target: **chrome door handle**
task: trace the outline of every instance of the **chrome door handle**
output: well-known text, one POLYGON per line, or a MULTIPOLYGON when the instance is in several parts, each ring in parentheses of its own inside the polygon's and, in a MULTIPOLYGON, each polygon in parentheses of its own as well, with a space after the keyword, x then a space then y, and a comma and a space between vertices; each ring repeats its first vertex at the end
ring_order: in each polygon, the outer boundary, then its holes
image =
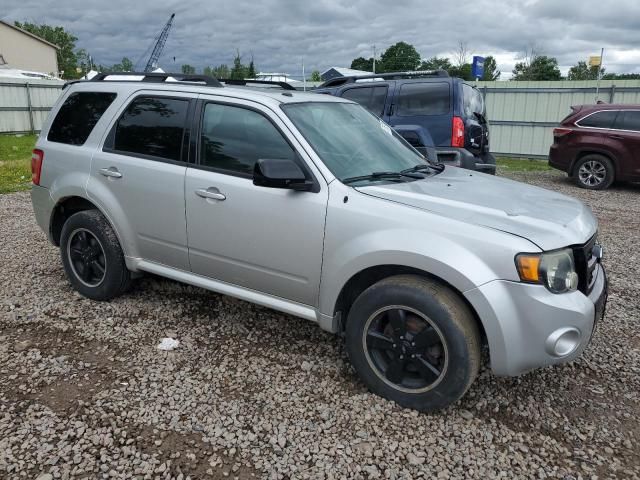
POLYGON ((213 187, 209 187, 208 189, 199 189, 195 191, 196 195, 197 195, 203 198, 212 199, 222 201, 226 199, 226 196, 213 187))
POLYGON ((101 174, 106 177, 116 178, 120 178, 122 177, 122 173, 121 173, 114 167, 110 167, 108 168, 104 168, 100 169, 100 174, 101 174))

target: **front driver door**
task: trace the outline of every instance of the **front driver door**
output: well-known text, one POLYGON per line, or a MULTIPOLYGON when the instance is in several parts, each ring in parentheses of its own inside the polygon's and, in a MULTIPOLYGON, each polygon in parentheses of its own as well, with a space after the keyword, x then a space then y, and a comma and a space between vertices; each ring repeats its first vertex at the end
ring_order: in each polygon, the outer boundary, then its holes
POLYGON ((199 132, 197 138, 197 165, 187 168, 185 187, 189 254, 192 272, 198 274, 307 305, 316 306, 319 286, 328 188, 292 136, 285 137, 286 126, 266 107, 246 101, 225 99, 208 96, 201 101, 199 132), (252 174, 255 163, 261 158, 294 158, 317 184, 315 191, 307 192, 253 186, 252 174))

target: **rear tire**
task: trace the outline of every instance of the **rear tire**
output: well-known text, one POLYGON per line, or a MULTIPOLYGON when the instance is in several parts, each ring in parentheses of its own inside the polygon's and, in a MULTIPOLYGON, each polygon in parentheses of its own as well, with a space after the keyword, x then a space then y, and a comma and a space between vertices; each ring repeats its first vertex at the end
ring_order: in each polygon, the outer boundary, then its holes
POLYGON ((109 223, 98 210, 86 210, 74 214, 64 223, 61 233, 60 250, 63 264, 67 277, 75 290, 86 297, 95 300, 109 300, 122 294, 129 288, 131 281, 131 275, 126 266, 123 253, 115 233, 109 223))
POLYGON ((573 178, 575 182, 579 187, 592 190, 602 190, 608 188, 613 182, 615 178, 615 171, 614 166, 610 159, 600 154, 589 154, 577 161, 573 170, 573 178))
POLYGON ((371 391, 402 406, 422 411, 433 411, 449 406, 463 396, 477 376, 481 361, 480 333, 473 313, 454 291, 441 283, 415 275, 399 275, 382 280, 365 290, 355 301, 349 312, 346 328, 346 347, 350 360, 362 380, 371 391))

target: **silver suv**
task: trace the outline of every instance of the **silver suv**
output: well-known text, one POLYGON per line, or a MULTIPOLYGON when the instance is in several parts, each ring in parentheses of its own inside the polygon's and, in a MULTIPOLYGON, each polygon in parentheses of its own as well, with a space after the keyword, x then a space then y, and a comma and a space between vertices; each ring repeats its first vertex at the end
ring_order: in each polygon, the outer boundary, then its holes
POLYGON ((320 328, 343 335, 352 365, 370 390, 401 405, 425 411, 442 408, 459 399, 474 381, 481 365, 481 350, 486 345, 493 373, 513 376, 537 367, 571 361, 588 345, 597 321, 603 316, 607 287, 600 246, 596 243, 597 223, 590 210, 576 199, 504 179, 428 162, 386 124, 356 103, 336 97, 269 89, 224 86, 215 80, 176 75, 100 76, 93 80, 69 84, 42 130, 32 161, 33 179, 32 200, 37 222, 60 249, 64 269, 74 289, 90 299, 108 300, 124 293, 133 277, 149 272, 259 304, 319 323, 320 328))

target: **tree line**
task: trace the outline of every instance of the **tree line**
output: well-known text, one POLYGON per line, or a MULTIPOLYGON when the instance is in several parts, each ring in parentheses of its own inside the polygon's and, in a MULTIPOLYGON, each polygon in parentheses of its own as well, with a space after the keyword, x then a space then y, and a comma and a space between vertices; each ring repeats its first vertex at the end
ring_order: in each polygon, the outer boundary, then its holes
MULTIPOLYGON (((471 54, 466 43, 460 41, 451 58, 434 56, 424 60, 413 45, 401 41, 387 48, 375 62, 375 73, 381 73, 403 71, 436 70, 444 70, 451 76, 459 77, 465 80, 473 80, 472 71, 471 54)), ((540 53, 535 48, 531 48, 522 54, 520 60, 513 69, 511 80, 517 81, 574 80, 597 80, 599 70, 602 79, 640 79, 640 74, 627 74, 605 73, 605 69, 597 66, 589 66, 587 62, 581 61, 571 67, 566 78, 561 75, 557 59, 540 53)), ((494 57, 490 55, 485 57, 484 68, 484 75, 479 79, 486 81, 498 80, 501 73, 498 68, 494 57)), ((351 68, 370 72, 374 71, 374 58, 357 57, 351 63, 351 68)))
MULTIPOLYGON (((86 50, 81 48, 76 48, 77 37, 60 26, 15 21, 15 25, 59 47, 57 52, 58 66, 63 79, 81 78, 92 68, 101 72, 132 71, 137 67, 129 58, 125 57, 119 63, 112 65, 96 65, 86 50)), ((423 60, 414 46, 402 41, 387 48, 375 62, 375 72, 380 73, 398 71, 437 70, 446 70, 450 75, 473 81, 471 73, 472 66, 470 60, 471 54, 466 43, 460 41, 451 58, 434 56, 423 60)), ((534 48, 530 48, 523 54, 513 70, 512 80, 563 80, 556 58, 542 54, 534 48)), ((240 53, 238 49, 230 65, 206 66, 200 73, 218 78, 244 79, 257 77, 257 70, 253 57, 245 64, 240 53)), ((597 78, 599 71, 602 79, 640 79, 640 74, 624 74, 608 73, 596 66, 589 66, 585 61, 581 61, 571 67, 566 78, 568 80, 592 80, 597 78)), ((494 56, 485 56, 483 80, 499 80, 500 74, 494 56)), ((351 63, 351 68, 372 72, 374 68, 374 58, 357 57, 351 63)), ((182 64, 181 71, 186 74, 196 74, 196 68, 188 64, 182 64)), ((315 69, 308 80, 320 81, 320 73, 315 69)))

